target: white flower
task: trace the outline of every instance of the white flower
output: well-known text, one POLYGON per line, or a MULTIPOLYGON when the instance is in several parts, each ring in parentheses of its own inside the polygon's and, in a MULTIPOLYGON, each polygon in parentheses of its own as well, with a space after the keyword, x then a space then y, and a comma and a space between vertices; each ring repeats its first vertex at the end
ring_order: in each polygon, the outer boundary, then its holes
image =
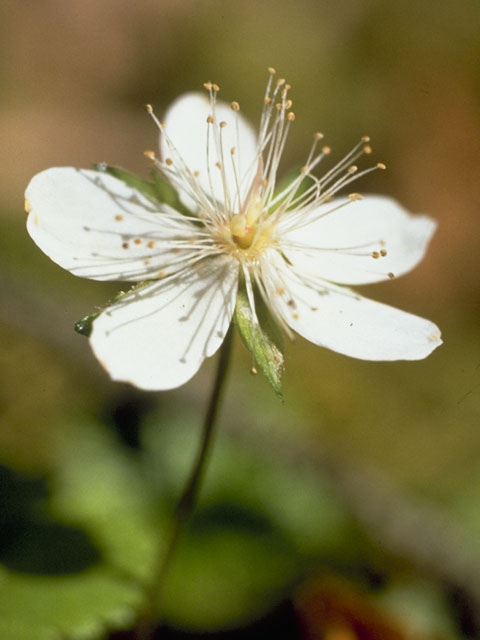
POLYGON ((411 216, 390 198, 353 194, 333 199, 335 192, 381 164, 359 171, 353 163, 358 157, 371 151, 366 137, 338 164, 319 177, 312 172, 329 153, 329 147, 319 148, 322 135, 317 133, 307 159, 297 178, 280 188, 276 176, 290 125, 295 118, 288 95, 290 86, 271 69, 258 134, 243 118, 235 101, 230 106, 217 100, 218 85, 205 83, 207 94, 185 94, 170 107, 163 124, 147 107, 159 128, 161 154, 145 153, 178 193, 189 214, 159 203, 105 172, 56 167, 34 176, 27 189, 28 231, 39 247, 53 260, 76 275, 98 280, 149 281, 112 304, 95 319, 90 340, 96 356, 114 379, 128 382, 145 389, 169 389, 183 384, 195 374, 204 359, 214 354, 222 343, 233 316, 239 280, 246 289, 254 323, 258 322, 255 310, 255 296, 261 296, 275 320, 289 337, 295 332, 319 345, 356 358, 375 360, 422 359, 441 343, 439 329, 427 320, 364 298, 343 285, 373 283, 406 273, 422 259, 436 224, 426 216, 411 216))

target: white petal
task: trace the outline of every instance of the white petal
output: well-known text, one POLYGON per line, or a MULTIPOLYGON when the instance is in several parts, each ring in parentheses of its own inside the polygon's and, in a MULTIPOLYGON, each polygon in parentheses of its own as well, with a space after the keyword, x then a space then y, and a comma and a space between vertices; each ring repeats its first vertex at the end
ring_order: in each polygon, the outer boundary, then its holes
POLYGON ((168 274, 172 257, 178 264, 179 254, 173 251, 172 243, 193 236, 197 227, 190 224, 184 217, 165 205, 160 214, 151 201, 139 192, 114 177, 101 172, 64 167, 49 169, 35 176, 28 186, 25 194, 30 212, 27 221, 27 228, 33 240, 55 262, 79 276, 100 280, 130 280, 137 281, 154 277, 161 270, 168 274))
MULTIPOLYGON (((297 230, 288 231, 284 236, 286 246, 285 253, 293 264, 300 269, 340 284, 365 284, 379 281, 406 273, 418 264, 423 257, 436 226, 432 219, 423 215, 411 215, 392 199, 378 196, 368 196, 361 200, 349 202, 343 207, 297 230), (288 242, 300 243, 306 248, 288 249, 288 242), (375 259, 371 253, 386 250, 386 256, 375 259)), ((343 201, 335 200, 318 209, 319 216, 336 207, 343 201)), ((288 215, 284 221, 288 225, 288 215)))
POLYGON ((163 282, 147 285, 107 309, 94 322, 90 342, 96 356, 114 380, 127 382, 147 390, 163 390, 177 387, 188 381, 197 371, 205 358, 213 355, 223 341, 230 323, 235 303, 238 278, 238 264, 225 256, 205 261, 197 268, 163 282))
POLYGON ((440 332, 436 325, 425 319, 367 299, 356 294, 349 289, 336 286, 319 280, 314 286, 301 281, 279 255, 272 251, 262 269, 262 276, 272 303, 280 315, 293 330, 312 342, 352 357, 369 360, 413 360, 425 358, 441 343, 440 332))
MULTIPOLYGON (((221 203, 225 203, 225 188, 233 210, 238 205, 238 190, 232 161, 234 161, 243 200, 254 178, 257 166, 257 145, 256 136, 252 128, 239 112, 234 112, 228 104, 217 100, 214 114, 208 96, 198 93, 187 93, 180 97, 170 106, 165 117, 166 131, 170 145, 161 134, 161 152, 164 159, 170 157, 173 161, 172 169, 183 163, 192 173, 198 171, 198 182, 206 193, 221 203), (215 122, 208 125, 207 118, 210 114, 214 116, 215 122), (219 126, 222 121, 228 124, 224 128, 219 126), (223 167, 223 172, 217 167, 217 162, 223 167), (235 148, 235 155, 231 155, 231 148, 235 148), (225 178, 225 185, 222 179, 222 172, 225 178)), ((192 203, 190 198, 183 196, 185 203, 190 207, 192 203)))

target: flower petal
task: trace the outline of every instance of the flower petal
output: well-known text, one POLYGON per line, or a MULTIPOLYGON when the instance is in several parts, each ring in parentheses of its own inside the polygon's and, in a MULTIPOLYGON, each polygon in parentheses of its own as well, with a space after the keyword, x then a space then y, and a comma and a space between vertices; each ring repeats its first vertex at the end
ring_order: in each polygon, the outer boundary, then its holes
POLYGON ((411 360, 422 359, 431 353, 441 342, 439 329, 430 321, 360 296, 346 288, 339 287, 327 282, 300 279, 280 256, 271 252, 268 258, 269 262, 262 265, 262 274, 266 289, 275 310, 292 329, 313 343, 352 357, 369 360, 411 360))
POLYGON ((127 382, 147 390, 163 390, 177 387, 188 381, 197 371, 205 358, 213 355, 222 342, 228 329, 234 308, 238 277, 238 265, 233 259, 222 256, 203 262, 196 268, 162 282, 150 284, 133 292, 103 312, 94 322, 90 342, 96 356, 114 380, 127 382))
MULTIPOLYGON (((228 199, 232 205, 227 208, 234 210, 239 207, 237 183, 239 184, 242 202, 255 176, 258 156, 256 136, 252 128, 242 115, 223 102, 217 100, 214 111, 208 97, 199 93, 187 93, 180 97, 170 106, 165 117, 167 138, 161 134, 161 152, 164 159, 169 158, 173 159, 172 171, 179 165, 189 169, 191 173, 198 172, 198 182, 206 194, 222 204, 228 199), (208 116, 213 116, 214 122, 208 125, 207 121, 208 116), (231 155, 231 149, 235 147, 235 154, 231 155)), ((182 198, 187 206, 192 207, 192 200, 183 193, 182 198)))
POLYGON ((54 261, 78 276, 99 280, 127 280, 138 281, 158 277, 159 270, 166 276, 171 270, 172 256, 179 264, 178 244, 191 238, 187 256, 192 252, 191 239, 197 229, 181 215, 166 205, 162 205, 162 212, 158 212, 154 204, 139 192, 117 179, 101 172, 64 167, 50 169, 37 174, 31 181, 26 191, 26 201, 29 212, 27 228, 33 240, 54 261))
MULTIPOLYGON (((317 212, 319 216, 317 220, 298 229, 294 228, 284 234, 285 252, 291 262, 299 269, 341 284, 364 284, 381 281, 390 277, 402 275, 417 265, 423 257, 436 226, 433 220, 423 215, 412 216, 396 202, 388 197, 368 196, 361 200, 349 202, 343 207, 321 217, 324 213, 337 208, 342 201, 335 200, 322 206, 317 212), (295 243, 296 248, 289 248, 289 243, 295 243)), ((288 215, 284 223, 288 225, 288 215)))

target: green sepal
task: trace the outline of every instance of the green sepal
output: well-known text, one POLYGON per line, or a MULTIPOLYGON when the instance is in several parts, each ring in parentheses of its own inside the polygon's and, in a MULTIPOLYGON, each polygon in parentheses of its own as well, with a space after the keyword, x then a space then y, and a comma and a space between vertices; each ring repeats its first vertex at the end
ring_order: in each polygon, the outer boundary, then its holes
POLYGON ((171 185, 164 181, 155 169, 151 169, 150 173, 152 180, 145 180, 119 167, 111 166, 105 163, 98 163, 93 166, 97 171, 108 174, 122 181, 129 186, 137 190, 145 196, 156 203, 161 204, 166 204, 182 213, 188 213, 178 197, 177 193, 171 185))
POLYGON ((120 301, 125 297, 133 292, 135 292, 154 281, 149 280, 134 284, 128 291, 121 291, 110 301, 102 307, 89 314, 88 314, 75 323, 74 330, 78 333, 87 337, 90 337, 92 330, 94 320, 106 309, 110 306, 120 301))
POLYGON ((102 310, 98 310, 89 314, 85 316, 75 323, 74 330, 78 333, 87 337, 90 337, 92 330, 93 321, 100 315, 101 311, 102 310))
POLYGON ((281 378, 284 367, 283 344, 283 336, 279 327, 272 317, 261 296, 255 295, 255 309, 260 326, 255 326, 253 322, 252 313, 244 283, 240 283, 238 289, 234 319, 242 340, 247 348, 253 355, 255 363, 263 372, 279 398, 283 401, 281 378))
MULTIPOLYGON (((275 188, 274 199, 298 178, 301 173, 301 168, 294 168, 287 173, 278 183, 275 188)), ((308 176, 304 176, 303 180, 299 184, 295 192, 295 198, 301 196, 313 183, 312 179, 308 176)), ((277 210, 285 200, 286 196, 285 196, 275 204, 274 208, 269 212, 271 213, 275 210, 277 210)))

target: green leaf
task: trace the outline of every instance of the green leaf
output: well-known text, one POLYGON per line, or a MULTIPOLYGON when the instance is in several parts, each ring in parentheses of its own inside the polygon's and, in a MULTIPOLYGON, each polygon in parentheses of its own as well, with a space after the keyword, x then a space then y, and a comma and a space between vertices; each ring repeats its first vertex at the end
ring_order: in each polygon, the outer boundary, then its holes
POLYGON ((252 354, 256 363, 263 372, 279 397, 283 400, 281 381, 284 366, 283 345, 283 338, 280 330, 260 296, 256 296, 255 304, 259 325, 255 327, 252 316, 252 312, 244 285, 240 285, 238 291, 235 312, 235 322, 245 346, 252 354))
MULTIPOLYGON (((68 428, 68 434, 59 445, 59 467, 44 489, 43 498, 19 506, 13 499, 5 505, 11 509, 1 514, 11 533, 8 548, 3 549, 2 560, 4 567, 0 567, 0 639, 5 640, 55 640, 62 637, 71 640, 98 640, 110 629, 122 629, 132 625, 143 597, 142 583, 149 574, 158 539, 161 535, 151 496, 135 462, 112 434, 95 424, 68 428), (86 554, 89 548, 98 552, 86 554)), ((19 483, 13 475, 11 496, 17 495, 19 483)))

